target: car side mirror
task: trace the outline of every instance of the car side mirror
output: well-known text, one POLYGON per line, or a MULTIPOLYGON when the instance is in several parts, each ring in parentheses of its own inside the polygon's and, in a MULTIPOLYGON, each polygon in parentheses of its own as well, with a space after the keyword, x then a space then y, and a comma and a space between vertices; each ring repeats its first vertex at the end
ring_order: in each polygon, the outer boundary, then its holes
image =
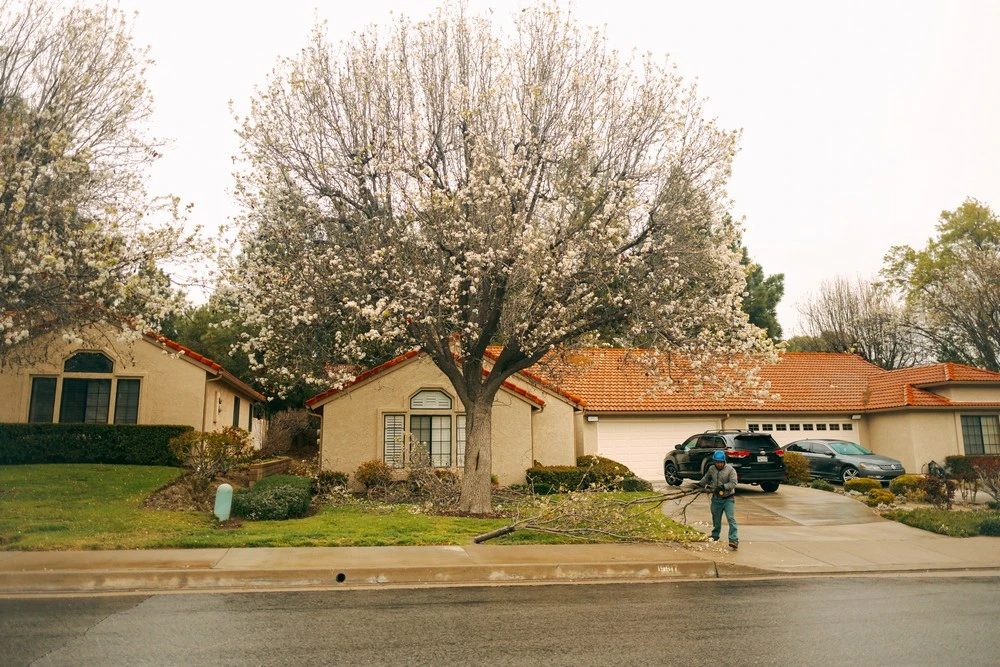
POLYGON ((827 456, 831 458, 833 458, 837 455, 835 453, 831 452, 827 452, 827 456))
POLYGON ((682 450, 684 445, 682 444, 677 444, 674 449, 677 450, 682 450))

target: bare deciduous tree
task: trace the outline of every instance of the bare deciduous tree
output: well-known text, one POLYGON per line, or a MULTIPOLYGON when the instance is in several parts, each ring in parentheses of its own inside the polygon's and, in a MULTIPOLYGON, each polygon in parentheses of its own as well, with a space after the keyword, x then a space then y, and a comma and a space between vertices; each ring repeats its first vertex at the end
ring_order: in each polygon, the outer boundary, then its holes
POLYGON ((827 347, 825 351, 855 353, 886 370, 910 366, 925 359, 926 355, 921 345, 921 340, 913 328, 903 305, 895 299, 890 289, 883 284, 860 278, 853 281, 842 276, 822 283, 819 293, 799 305, 799 312, 804 318, 807 334, 827 347))

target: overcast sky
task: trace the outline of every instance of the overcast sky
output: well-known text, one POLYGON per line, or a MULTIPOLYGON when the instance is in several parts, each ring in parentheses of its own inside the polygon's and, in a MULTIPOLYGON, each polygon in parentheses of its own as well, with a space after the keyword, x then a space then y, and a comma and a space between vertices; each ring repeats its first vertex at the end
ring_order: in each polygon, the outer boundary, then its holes
MULTIPOLYGON (((923 245, 934 232, 939 213, 973 197, 1000 211, 1000 3, 994 0, 781 2, 640 0, 579 1, 573 6, 580 22, 605 26, 615 47, 670 55, 685 78, 697 80, 709 112, 726 128, 743 128, 743 137, 729 188, 736 218, 745 218, 745 243, 767 274, 784 273, 787 292, 778 313, 786 336, 799 332, 797 304, 835 275, 873 277, 881 267, 884 254, 894 244, 923 245)), ((236 214, 232 191, 233 156, 239 151, 229 101, 239 114, 246 109, 255 85, 263 84, 279 56, 292 55, 304 46, 316 19, 327 19, 331 38, 341 39, 371 23, 387 23, 393 11, 422 19, 439 2, 416 0, 238 2, 225 0, 121 0, 121 8, 136 11, 135 40, 149 46, 156 64, 148 74, 156 105, 154 135, 172 141, 153 170, 152 191, 172 193, 194 204, 192 220, 212 229, 236 214)), ((492 7, 497 15, 507 15, 524 2, 468 2, 476 14, 492 7)))

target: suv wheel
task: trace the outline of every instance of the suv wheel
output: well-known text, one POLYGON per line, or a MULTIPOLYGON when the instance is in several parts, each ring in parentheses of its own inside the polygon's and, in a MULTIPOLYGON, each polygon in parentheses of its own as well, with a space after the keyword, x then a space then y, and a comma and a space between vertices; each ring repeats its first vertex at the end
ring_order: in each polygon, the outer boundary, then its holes
POLYGON ((859 472, 858 469, 852 466, 846 466, 841 472, 840 477, 842 482, 846 482, 851 480, 857 477, 859 472))
POLYGON ((760 485, 763 491, 769 493, 775 492, 779 487, 781 483, 773 481, 769 481, 767 482, 761 482, 760 485))
POLYGON ((664 476, 667 483, 672 486, 680 486, 682 483, 682 479, 677 475, 675 463, 671 462, 667 462, 664 466, 664 476))

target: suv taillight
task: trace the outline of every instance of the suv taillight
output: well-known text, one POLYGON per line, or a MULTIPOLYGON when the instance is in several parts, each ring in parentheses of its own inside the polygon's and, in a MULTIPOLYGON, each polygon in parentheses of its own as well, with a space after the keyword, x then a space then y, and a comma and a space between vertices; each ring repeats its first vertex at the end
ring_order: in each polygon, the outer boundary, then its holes
POLYGON ((727 452, 728 456, 732 458, 743 458, 747 457, 751 455, 751 451, 739 450, 731 450, 727 452))

